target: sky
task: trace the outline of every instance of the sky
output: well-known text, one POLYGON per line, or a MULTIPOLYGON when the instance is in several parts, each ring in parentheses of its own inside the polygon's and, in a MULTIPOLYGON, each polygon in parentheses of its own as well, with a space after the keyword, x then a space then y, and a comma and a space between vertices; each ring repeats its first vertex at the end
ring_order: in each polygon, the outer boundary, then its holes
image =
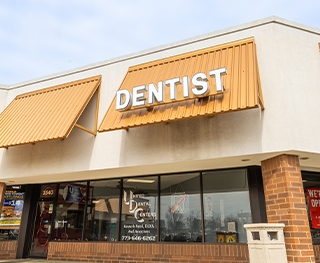
POLYGON ((283 0, 258 1, 254 0, 227 0, 221 1, 211 0, 163 0, 159 1, 147 0, 27 0, 0 0, 0 84, 9 85, 53 74, 151 48, 233 26, 249 22, 274 15, 286 19, 314 27, 320 28, 320 0, 289 1, 283 0))

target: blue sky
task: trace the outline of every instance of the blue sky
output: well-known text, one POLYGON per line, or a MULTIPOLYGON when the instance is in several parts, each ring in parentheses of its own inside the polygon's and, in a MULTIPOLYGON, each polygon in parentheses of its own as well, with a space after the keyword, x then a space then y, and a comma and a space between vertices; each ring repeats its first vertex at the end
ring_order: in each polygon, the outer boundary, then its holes
POLYGON ((320 1, 316 0, 293 1, 266 1, 226 0, 222 1, 210 0, 169 0, 156 1, 148 0, 21 0, 0 0, 0 84, 13 84, 67 70, 165 44, 266 17, 273 15, 314 27, 320 28, 320 1))

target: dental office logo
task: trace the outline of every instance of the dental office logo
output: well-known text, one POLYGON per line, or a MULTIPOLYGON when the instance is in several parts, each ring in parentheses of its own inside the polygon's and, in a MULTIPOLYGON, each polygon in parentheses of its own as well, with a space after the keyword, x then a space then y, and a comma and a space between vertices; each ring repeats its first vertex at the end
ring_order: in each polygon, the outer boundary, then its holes
POLYGON ((147 199, 142 199, 146 196, 143 194, 133 194, 133 193, 130 189, 130 197, 128 201, 126 190, 125 192, 124 190, 124 203, 129 206, 129 212, 134 215, 134 216, 137 221, 137 222, 142 223, 144 222, 144 218, 149 218, 151 217, 153 218, 157 215, 153 212, 145 212, 143 208, 140 206, 149 207, 150 205, 148 201, 143 201, 147 199), (141 201, 137 201, 134 199, 141 199, 141 201))
MULTIPOLYGON (((171 102, 177 101, 177 89, 176 85, 182 83, 183 87, 183 99, 190 99, 190 80, 188 76, 183 76, 182 79, 178 77, 158 82, 158 87, 153 83, 149 83, 148 86, 146 85, 137 86, 132 88, 132 95, 127 89, 118 90, 116 94, 116 110, 121 111, 125 111, 130 109, 134 109, 138 107, 154 106, 157 100, 157 104, 161 104, 165 103, 164 98, 164 89, 165 85, 169 86, 170 100, 171 102)), ((208 82, 208 78, 206 74, 202 72, 200 72, 193 75, 191 82, 194 86, 191 91, 195 97, 204 97, 209 96, 210 92, 210 88, 208 82)), ((225 67, 209 71, 209 76, 215 78, 216 90, 219 93, 223 92, 222 75, 227 74, 227 71, 225 67)))

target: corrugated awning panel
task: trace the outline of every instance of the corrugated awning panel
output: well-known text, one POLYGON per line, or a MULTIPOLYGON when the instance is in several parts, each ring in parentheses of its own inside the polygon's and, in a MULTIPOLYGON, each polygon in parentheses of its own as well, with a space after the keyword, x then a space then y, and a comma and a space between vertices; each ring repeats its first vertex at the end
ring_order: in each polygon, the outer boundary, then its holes
POLYGON ((101 76, 89 78, 28 93, 17 96, 0 115, 0 147, 7 147, 24 144, 33 143, 49 140, 62 139, 66 138, 69 134, 88 103, 99 86, 101 82, 101 76))
MULTIPOLYGON (((259 107, 259 103, 262 103, 262 95, 259 89, 259 81, 254 38, 244 40, 193 52, 141 65, 130 67, 119 89, 128 89, 132 94, 132 88, 136 86, 149 84, 177 77, 182 77, 188 75, 190 80, 195 73, 202 72, 207 74, 211 70, 219 68, 226 67, 228 74, 222 77, 224 88, 223 94, 217 94, 200 99, 196 98, 186 101, 181 101, 169 104, 158 105, 151 108, 144 108, 132 110, 125 112, 116 111, 115 106, 115 97, 106 114, 99 128, 100 132, 123 129, 156 123, 167 122, 183 119, 216 114, 220 113, 247 109, 259 107)), ((177 84, 178 101, 180 95, 182 98, 182 84, 177 84)), ((215 82, 214 78, 209 78, 209 86, 215 91, 215 82)), ((169 87, 165 87, 165 98, 169 97, 169 87)))

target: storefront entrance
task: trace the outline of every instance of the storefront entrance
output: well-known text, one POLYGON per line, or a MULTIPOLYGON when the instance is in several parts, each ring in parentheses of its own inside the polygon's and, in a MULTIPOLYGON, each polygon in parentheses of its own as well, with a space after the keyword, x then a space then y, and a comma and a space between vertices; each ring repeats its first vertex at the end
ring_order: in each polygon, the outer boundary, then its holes
POLYGON ((167 242, 182 243, 232 243, 247 244, 246 235, 243 225, 251 222, 255 215, 251 213, 251 199, 256 199, 253 192, 249 192, 250 183, 256 174, 255 169, 251 167, 222 170, 145 176, 128 178, 56 183, 37 185, 28 191, 25 214, 29 221, 24 221, 23 232, 19 253, 20 258, 45 258, 52 259, 56 244, 75 242, 79 245, 88 242, 98 242, 107 243, 112 242, 129 243, 143 242, 158 243, 167 242))
POLYGON ((47 254, 49 241, 51 232, 52 222, 53 205, 53 201, 37 201, 37 210, 35 220, 35 224, 34 229, 33 238, 30 250, 30 257, 42 257, 46 258, 47 254))

